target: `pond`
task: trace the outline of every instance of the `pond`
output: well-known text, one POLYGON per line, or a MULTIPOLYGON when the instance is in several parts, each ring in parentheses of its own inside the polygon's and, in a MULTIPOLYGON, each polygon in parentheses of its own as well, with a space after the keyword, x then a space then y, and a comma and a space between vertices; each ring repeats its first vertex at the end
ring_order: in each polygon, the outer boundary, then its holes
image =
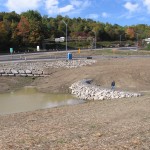
POLYGON ((9 93, 0 94, 0 114, 6 114, 22 112, 31 111, 41 109, 56 107, 64 105, 73 105, 82 103, 85 101, 74 98, 72 95, 66 94, 55 94, 41 93, 36 90, 36 88, 30 87, 25 87, 17 91, 9 93))

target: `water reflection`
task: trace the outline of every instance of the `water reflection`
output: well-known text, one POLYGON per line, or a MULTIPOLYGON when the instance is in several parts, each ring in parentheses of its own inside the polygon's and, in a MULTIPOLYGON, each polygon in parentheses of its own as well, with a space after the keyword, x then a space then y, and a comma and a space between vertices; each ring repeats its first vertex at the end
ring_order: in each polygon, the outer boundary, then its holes
POLYGON ((1 94, 0 95, 0 114, 5 114, 21 112, 27 111, 31 111, 39 109, 49 108, 54 107, 65 105, 72 105, 82 103, 85 101, 76 99, 71 95, 65 94, 53 94, 41 93, 36 90, 36 88, 30 87, 25 87, 18 91, 9 93, 1 94))

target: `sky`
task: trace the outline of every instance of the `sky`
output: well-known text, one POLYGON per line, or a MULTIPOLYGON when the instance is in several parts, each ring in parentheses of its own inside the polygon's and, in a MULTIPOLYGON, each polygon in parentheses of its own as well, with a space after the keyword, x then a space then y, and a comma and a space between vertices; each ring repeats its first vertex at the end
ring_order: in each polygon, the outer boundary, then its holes
POLYGON ((47 15, 49 17, 55 17, 58 15, 67 16, 70 18, 77 18, 79 17, 87 19, 93 19, 93 20, 105 23, 117 24, 123 26, 130 25, 145 24, 150 25, 150 0, 0 0, 0 12, 9 12, 14 11, 19 14, 28 10, 37 10, 43 17, 43 15, 47 15))

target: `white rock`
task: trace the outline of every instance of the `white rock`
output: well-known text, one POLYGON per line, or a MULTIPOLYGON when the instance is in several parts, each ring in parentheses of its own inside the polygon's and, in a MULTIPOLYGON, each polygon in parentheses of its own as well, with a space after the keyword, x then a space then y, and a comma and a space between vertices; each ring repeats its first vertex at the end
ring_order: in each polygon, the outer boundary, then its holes
POLYGON ((6 72, 3 70, 4 69, 0 70, 0 74, 4 74, 6 72))
POLYGON ((28 74, 32 74, 32 71, 30 70, 26 70, 25 73, 28 74))
POLYGON ((7 74, 10 76, 14 76, 16 74, 7 74))
POLYGON ((12 69, 11 72, 13 74, 18 74, 18 71, 14 69, 12 69))
POLYGON ((11 74, 11 70, 10 69, 6 69, 5 72, 7 74, 11 74))
POLYGON ((18 74, 25 74, 25 72, 26 71, 22 70, 17 71, 20 73, 18 74))

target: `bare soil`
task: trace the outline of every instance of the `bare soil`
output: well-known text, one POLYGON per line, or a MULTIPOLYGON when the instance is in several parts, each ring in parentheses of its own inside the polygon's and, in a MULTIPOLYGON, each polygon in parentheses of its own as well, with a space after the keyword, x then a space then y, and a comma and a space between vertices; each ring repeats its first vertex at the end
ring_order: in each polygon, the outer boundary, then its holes
POLYGON ((138 58, 121 58, 99 59, 96 64, 73 69, 66 69, 62 68, 56 69, 47 69, 52 74, 48 77, 33 78, 13 77, 0 77, 0 92, 6 92, 20 88, 26 85, 31 85, 37 87, 42 92, 68 93, 70 84, 82 79, 87 78, 93 79, 94 83, 103 87, 109 88, 112 80, 116 80, 116 88, 123 90, 140 92, 144 94, 142 97, 125 99, 100 101, 91 101, 83 104, 71 106, 64 106, 62 107, 23 113, 0 116, 0 150, 6 150, 34 149, 37 150, 72 150, 150 150, 150 58, 138 58))

